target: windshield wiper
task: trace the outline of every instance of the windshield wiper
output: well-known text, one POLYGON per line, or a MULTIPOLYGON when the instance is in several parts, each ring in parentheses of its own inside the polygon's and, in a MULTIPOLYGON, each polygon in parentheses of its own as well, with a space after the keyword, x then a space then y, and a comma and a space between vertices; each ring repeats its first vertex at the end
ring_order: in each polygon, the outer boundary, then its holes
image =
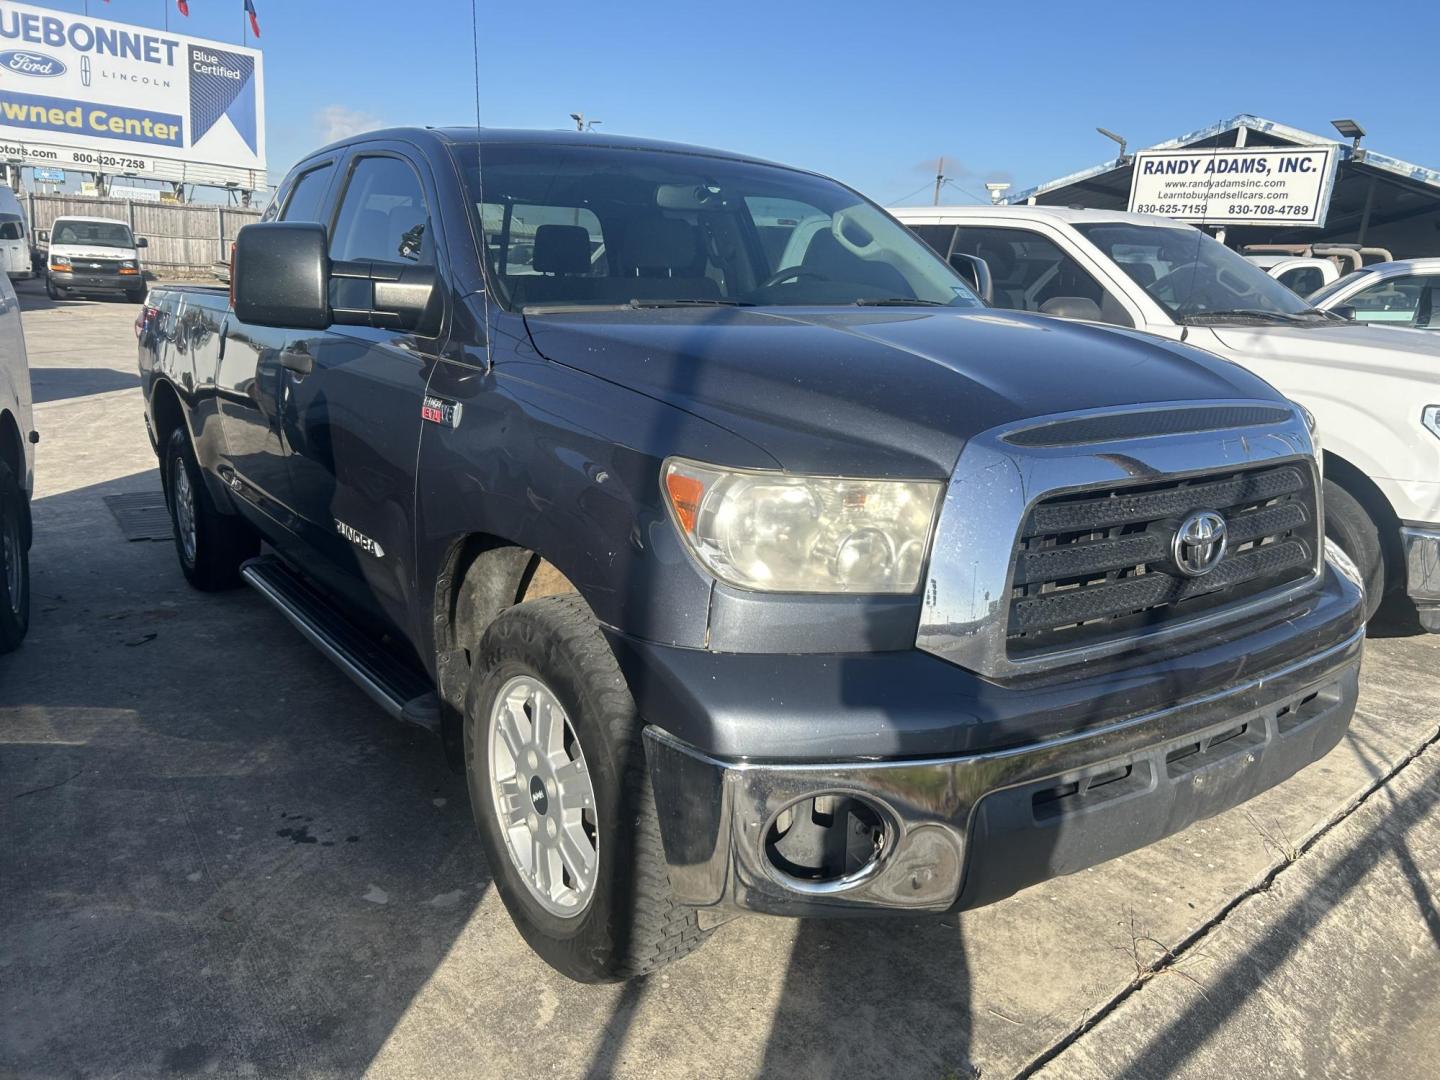
POLYGON ((626 306, 634 309, 703 306, 720 306, 743 307, 757 306, 751 302, 735 299, 705 298, 681 298, 647 299, 631 298, 626 306))
POLYGON ((1280 323, 1288 325, 1302 325, 1313 321, 1313 317, 1309 317, 1304 313, 1288 313, 1274 310, 1256 309, 1234 309, 1229 310, 1202 312, 1190 314, 1182 317, 1182 322, 1191 325, 1245 321, 1280 323))
POLYGON ((925 299, 915 298, 891 297, 893 298, 859 298, 852 302, 856 306, 941 306, 950 307, 949 303, 925 299))

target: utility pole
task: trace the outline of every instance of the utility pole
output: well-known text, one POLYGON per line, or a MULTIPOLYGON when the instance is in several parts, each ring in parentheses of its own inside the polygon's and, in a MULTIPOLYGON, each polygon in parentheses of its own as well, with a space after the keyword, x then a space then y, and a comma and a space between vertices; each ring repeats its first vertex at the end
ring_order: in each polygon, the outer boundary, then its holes
POLYGON ((946 178, 943 173, 944 165, 944 158, 942 157, 938 160, 933 199, 933 205, 938 206, 940 202, 941 187, 946 178))

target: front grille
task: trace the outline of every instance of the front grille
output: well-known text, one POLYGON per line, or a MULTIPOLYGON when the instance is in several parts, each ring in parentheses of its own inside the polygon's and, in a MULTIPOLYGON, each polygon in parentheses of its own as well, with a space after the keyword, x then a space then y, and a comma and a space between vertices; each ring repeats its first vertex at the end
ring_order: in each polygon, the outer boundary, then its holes
POLYGON ((1307 462, 1290 462, 1282 465, 1208 474, 1179 481, 1129 485, 1046 498, 1028 513, 1017 547, 1006 647, 1012 657, 1081 646, 1153 629, 1253 597, 1314 574, 1319 538, 1313 471, 1307 462), (1216 568, 1200 577, 1187 577, 1173 564, 1171 542, 1184 517, 1197 510, 1218 510, 1227 521, 1228 546, 1216 568))
POLYGON ((118 272, 120 265, 120 260, 103 258, 73 257, 71 265, 74 272, 84 274, 113 274, 118 272))

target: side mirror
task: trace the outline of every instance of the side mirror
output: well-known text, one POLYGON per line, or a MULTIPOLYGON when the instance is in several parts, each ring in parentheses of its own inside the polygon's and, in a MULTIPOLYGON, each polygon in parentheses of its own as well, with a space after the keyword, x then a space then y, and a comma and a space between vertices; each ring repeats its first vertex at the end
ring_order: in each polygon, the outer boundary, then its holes
POLYGON ((1332 313, 1350 321, 1354 320, 1356 316, 1356 308, 1352 305, 1337 305, 1328 309, 1332 313))
POLYGON ((333 321, 337 324, 367 326, 429 335, 439 330, 438 306, 435 301, 435 272, 432 267, 373 260, 335 261, 330 267, 330 294, 333 321))
POLYGON ((40 229, 35 231, 36 242, 48 244, 50 240, 50 231, 47 229, 40 229))
POLYGON ((136 249, 148 248, 148 239, 144 237, 136 237, 134 240, 134 245, 136 249))
POLYGON ((311 223, 273 222, 246 225, 238 232, 234 248, 231 295, 236 317, 243 322, 260 326, 323 330, 332 324, 328 293, 330 264, 325 226, 311 223))
POLYGON ((988 304, 993 304, 993 279, 988 264, 982 257, 954 251, 949 258, 949 263, 967 282, 971 283, 980 297, 988 304))
POLYGON ((1097 322, 1102 321, 1102 313, 1100 307, 1091 299, 1084 297, 1071 297, 1064 296, 1051 298, 1039 307, 1042 314, 1068 319, 1097 322))

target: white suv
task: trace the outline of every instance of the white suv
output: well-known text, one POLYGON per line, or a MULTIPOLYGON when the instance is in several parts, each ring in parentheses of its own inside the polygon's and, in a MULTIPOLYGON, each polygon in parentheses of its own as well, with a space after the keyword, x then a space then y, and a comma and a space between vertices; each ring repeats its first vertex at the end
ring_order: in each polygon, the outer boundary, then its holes
POLYGON ((1357 562, 1366 580, 1372 615, 1386 591, 1406 587, 1427 630, 1440 633, 1440 334, 1363 325, 1314 308, 1255 265, 1197 229, 1170 219, 1119 212, 1043 207, 950 206, 894 210, 894 215, 964 271, 976 256, 988 265, 995 306, 1110 324, 1197 345, 1252 370, 1311 411, 1324 445, 1326 532, 1357 562))
POLYGON ((17 648, 27 629, 29 614, 28 552, 31 536, 29 503, 33 485, 33 425, 31 391, 26 351, 17 298, 8 276, 0 272, 0 654, 17 648))

